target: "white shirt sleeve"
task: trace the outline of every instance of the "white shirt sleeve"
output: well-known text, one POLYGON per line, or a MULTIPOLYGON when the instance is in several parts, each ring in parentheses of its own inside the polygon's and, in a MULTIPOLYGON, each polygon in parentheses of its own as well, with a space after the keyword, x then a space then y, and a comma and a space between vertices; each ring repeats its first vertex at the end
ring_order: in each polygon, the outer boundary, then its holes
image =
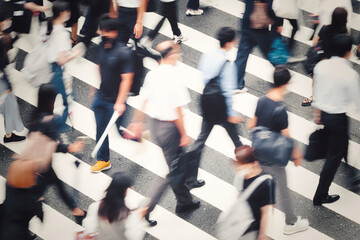
POLYGON ((126 221, 125 226, 126 229, 124 235, 125 235, 127 239, 136 240, 141 240, 144 238, 145 234, 144 228, 145 226, 139 211, 135 211, 137 210, 131 212, 126 221))
POLYGON ((355 103, 356 108, 356 112, 359 116, 360 114, 360 78, 358 74, 356 73, 354 80, 350 86, 349 87, 350 96, 355 103))

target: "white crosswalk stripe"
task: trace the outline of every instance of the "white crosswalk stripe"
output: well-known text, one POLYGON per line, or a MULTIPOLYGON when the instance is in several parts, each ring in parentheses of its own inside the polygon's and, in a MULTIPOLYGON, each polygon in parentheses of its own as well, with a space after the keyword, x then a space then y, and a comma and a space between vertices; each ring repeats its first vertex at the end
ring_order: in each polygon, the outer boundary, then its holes
MULTIPOLYGON (((80 167, 76 170, 72 165, 76 158, 69 154, 56 154, 52 165, 62 181, 94 201, 101 199, 105 190, 111 179, 107 174, 91 174, 89 162, 81 161, 80 167), (79 184, 74 184, 74 175, 77 175, 79 184)), ((134 163, 146 169, 149 173, 163 178, 168 172, 160 147, 150 141, 144 140, 141 144, 122 139, 113 128, 109 135, 110 139, 110 149, 134 163)), ((163 207, 157 206, 152 215, 159 223, 157 227, 145 229, 149 234, 158 239, 215 239, 214 235, 203 230, 200 224, 196 226, 163 207)), ((204 187, 191 190, 192 194, 215 209, 224 210, 231 204, 237 193, 234 187, 222 177, 200 168, 199 178, 205 179, 207 183, 204 187)), ((75 231, 81 230, 81 227, 65 216, 58 212, 50 205, 44 205, 45 217, 44 225, 33 218, 29 229, 44 239, 73 239, 75 231)), ((330 186, 332 192, 340 194, 341 198, 338 202, 325 206, 325 211, 333 212, 349 220, 357 226, 360 224, 359 207, 360 196, 338 184, 334 183, 330 186)), ((304 167, 295 168, 291 162, 287 167, 288 174, 289 188, 307 201, 311 201, 319 178, 318 174, 304 167)), ((275 209, 267 234, 273 239, 332 239, 325 230, 320 231, 311 226, 308 231, 290 236, 283 235, 284 215, 279 209, 275 209)), ((99 87, 100 80, 95 64, 87 59, 81 58, 68 64, 68 73, 88 86, 99 87)), ((92 110, 75 101, 71 108, 74 114, 74 129, 94 139, 96 130, 94 116, 92 110)), ((202 53, 210 51, 218 46, 217 40, 184 24, 179 24, 181 30, 191 38, 183 44, 202 53)), ((232 158, 234 145, 223 128, 216 126, 206 143, 207 147, 219 153, 225 158, 232 158)), ((308 135, 318 127, 312 122, 301 116, 288 112, 290 133, 301 144, 308 144, 308 135)), ((31 105, 36 105, 36 90, 23 81, 20 71, 12 69, 10 75, 15 95, 31 105)), ((265 82, 272 82, 271 75, 274 67, 266 60, 253 54, 249 58, 246 71, 265 82)), ((244 115, 250 117, 254 114, 257 97, 249 93, 234 96, 234 109, 244 115)), ((181 63, 180 67, 184 69, 185 76, 184 84, 196 93, 201 94, 204 86, 199 71, 188 65, 181 63)), ((296 71, 292 71, 293 76, 290 88, 292 92, 304 97, 311 96, 311 79, 296 71)), ((202 2, 234 16, 239 16, 239 12, 243 12, 244 3, 234 0, 224 0, 223 4, 213 0, 203 0, 202 2)), ((199 135, 202 118, 195 112, 187 110, 185 116, 186 131, 194 140, 199 135)), ((349 158, 353 167, 360 169, 355 161, 360 151, 360 145, 355 141, 350 141, 349 158)), ((131 207, 135 207, 143 199, 143 195, 131 189, 127 197, 127 201, 131 207)), ((154 13, 145 13, 144 26, 152 29, 161 16, 154 13)), ((302 26, 302 31, 297 34, 296 40, 308 44, 305 40, 310 33, 308 28, 302 26)), ((15 153, 20 152, 25 143, 11 144, 1 144, 15 153)), ((163 36, 172 37, 172 32, 167 21, 160 31, 163 36)), ((139 109, 139 97, 130 97, 127 102, 132 108, 139 109)), ((19 41, 16 45, 27 53, 32 48, 27 43, 19 41)), ((4 192, 5 180, 3 175, 0 179, 0 202, 4 192)), ((149 59, 145 59, 144 65, 149 69, 153 69, 156 64, 149 59)), ((358 22, 354 21, 360 16, 354 13, 352 27, 359 31, 358 22)), ((242 142, 248 144, 252 143, 241 135, 242 142)), ((79 30, 84 20, 82 16, 79 23, 79 30)), ((3 125, 0 129, 0 135, 4 133, 3 125)), ((358 116, 350 115, 355 120, 359 120, 358 116)), ((354 64, 360 62, 353 59, 354 64)), ((98 43, 99 39, 93 41, 98 43)))

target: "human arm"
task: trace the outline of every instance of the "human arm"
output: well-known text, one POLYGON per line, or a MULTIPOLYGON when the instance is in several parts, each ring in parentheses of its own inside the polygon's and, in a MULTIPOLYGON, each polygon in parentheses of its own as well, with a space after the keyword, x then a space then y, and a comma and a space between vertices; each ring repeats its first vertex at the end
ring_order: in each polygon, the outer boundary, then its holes
POLYGON ((121 83, 119 89, 118 95, 116 101, 114 105, 114 111, 117 111, 119 115, 119 116, 123 114, 126 108, 125 102, 132 85, 134 73, 132 71, 131 73, 127 73, 121 74, 121 83))
POLYGON ((62 51, 58 53, 57 64, 61 66, 67 63, 75 58, 80 55, 80 50, 78 49, 74 50, 68 51, 62 51))
MULTIPOLYGON (((300 166, 303 158, 303 155, 298 147, 294 146, 292 154, 293 159, 294 157, 294 162, 295 166, 300 166)), ((281 134, 285 136, 291 138, 290 133, 288 128, 281 130, 281 134)))
POLYGON ((99 224, 98 209, 99 211, 100 202, 94 202, 89 206, 86 218, 84 219, 82 224, 84 228, 83 236, 84 235, 96 234, 98 232, 99 224))
POLYGON ((182 107, 177 107, 176 110, 178 118, 175 121, 175 123, 178 129, 181 136, 180 144, 179 145, 183 147, 187 146, 191 143, 191 139, 187 136, 184 125, 183 114, 182 107))
POLYGON ((24 8, 34 12, 44 12, 48 10, 48 7, 42 6, 39 5, 33 2, 28 2, 24 4, 24 8))
POLYGON ((117 18, 118 16, 118 7, 119 7, 117 3, 112 0, 107 0, 110 1, 109 17, 113 18, 117 18))
POLYGON ((137 16, 136 23, 134 27, 134 31, 135 37, 136 39, 140 38, 143 32, 143 26, 142 24, 144 12, 146 11, 147 4, 148 0, 140 0, 140 5, 137 9, 137 16))
POLYGON ((266 234, 266 228, 269 221, 270 216, 273 209, 273 205, 269 204, 270 205, 266 205, 262 207, 261 208, 261 212, 260 227, 258 236, 257 240, 268 240, 269 238, 266 234))

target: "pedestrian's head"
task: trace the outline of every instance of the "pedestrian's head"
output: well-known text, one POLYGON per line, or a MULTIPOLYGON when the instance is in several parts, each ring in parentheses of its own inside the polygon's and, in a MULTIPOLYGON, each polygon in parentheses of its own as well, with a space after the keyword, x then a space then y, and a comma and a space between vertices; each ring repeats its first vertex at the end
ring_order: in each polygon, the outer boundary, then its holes
POLYGON ((235 160, 238 165, 243 165, 253 163, 257 161, 255 157, 255 154, 253 148, 247 145, 243 145, 241 146, 236 148, 235 151, 235 155, 236 159, 235 160))
POLYGON ((55 20, 59 20, 63 24, 69 20, 71 16, 70 7, 69 3, 64 1, 58 0, 54 2, 52 8, 53 15, 50 19, 49 17, 47 28, 47 35, 50 35, 52 31, 54 22, 55 20))
POLYGON ((353 42, 351 37, 349 35, 345 34, 340 34, 335 36, 331 39, 332 55, 335 56, 342 57, 348 59, 350 58, 352 46, 353 42))
POLYGON ((346 28, 348 13, 346 9, 342 7, 336 7, 332 14, 331 28, 332 27, 334 31, 339 33, 341 32, 345 32, 347 31, 346 28))
POLYGON ((283 87, 285 87, 288 82, 290 81, 291 77, 289 70, 284 66, 283 65, 279 65, 275 67, 275 70, 273 75, 274 81, 274 88, 283 87))
POLYGON ((125 204, 125 198, 127 189, 133 185, 133 180, 127 173, 118 172, 112 175, 113 179, 106 191, 106 196, 101 202, 99 209, 99 216, 104 219, 108 220, 110 223, 119 220, 125 219, 129 215, 129 210, 125 204))
POLYGON ((230 27, 221 27, 217 34, 217 39, 219 40, 221 49, 222 48, 230 48, 234 45, 237 43, 235 43, 236 39, 236 33, 234 29, 230 27))
POLYGON ((160 43, 156 46, 156 50, 160 52, 162 59, 162 63, 174 65, 181 59, 181 49, 179 45, 172 42, 173 41, 168 40, 160 43))

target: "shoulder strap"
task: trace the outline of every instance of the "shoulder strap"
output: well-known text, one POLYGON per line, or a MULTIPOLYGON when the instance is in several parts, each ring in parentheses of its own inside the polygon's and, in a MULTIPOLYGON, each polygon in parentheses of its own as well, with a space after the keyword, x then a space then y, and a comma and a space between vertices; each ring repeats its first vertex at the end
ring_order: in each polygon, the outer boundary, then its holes
POLYGON ((255 180, 242 192, 240 196, 244 199, 247 199, 256 189, 261 183, 268 179, 272 179, 272 177, 268 174, 266 174, 259 177, 255 180))
POLYGON ((226 60, 225 61, 220 69, 220 70, 217 76, 213 77, 208 83, 208 84, 214 82, 216 82, 219 78, 227 62, 228 62, 230 61, 226 60))

